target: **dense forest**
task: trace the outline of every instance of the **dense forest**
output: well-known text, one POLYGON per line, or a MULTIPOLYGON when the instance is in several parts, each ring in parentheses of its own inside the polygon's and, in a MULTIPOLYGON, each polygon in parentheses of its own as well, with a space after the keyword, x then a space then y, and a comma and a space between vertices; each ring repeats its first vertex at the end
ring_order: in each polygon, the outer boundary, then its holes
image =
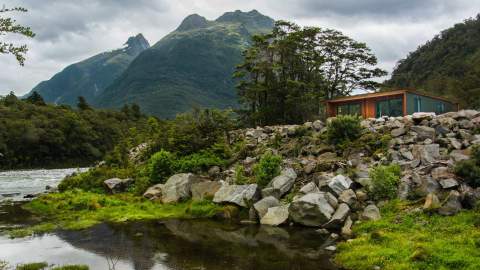
POLYGON ((406 58, 400 61, 393 72, 390 80, 386 81, 387 88, 410 88, 428 92, 437 95, 441 95, 452 99, 460 103, 462 107, 480 109, 480 13, 476 18, 468 19, 463 22, 443 31, 428 42, 409 54, 406 58))
POLYGON ((147 132, 148 128, 148 120, 140 111, 137 105, 125 106, 121 111, 95 110, 88 105, 83 98, 79 98, 78 108, 72 108, 64 105, 60 106, 46 104, 38 93, 34 92, 30 97, 24 100, 19 99, 12 93, 0 99, 0 169, 12 168, 55 167, 89 165, 94 161, 100 159, 118 143, 127 138, 134 141, 139 134, 147 132))

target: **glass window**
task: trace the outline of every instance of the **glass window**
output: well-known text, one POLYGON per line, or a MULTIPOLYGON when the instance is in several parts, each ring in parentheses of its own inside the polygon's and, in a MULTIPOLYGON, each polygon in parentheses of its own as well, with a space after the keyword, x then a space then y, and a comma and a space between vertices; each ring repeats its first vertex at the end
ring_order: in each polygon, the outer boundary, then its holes
POLYGON ((439 102, 438 104, 437 102, 436 108, 436 112, 437 114, 441 114, 445 112, 445 104, 443 102, 439 102))
POLYGON ((337 108, 337 115, 361 115, 361 104, 359 103, 356 103, 352 104, 348 104, 338 105, 337 108))
POLYGON ((376 104, 376 116, 377 118, 385 116, 390 116, 395 117, 404 115, 403 114, 403 102, 401 98, 396 98, 394 99, 390 99, 378 101, 376 104))
POLYGON ((421 105, 422 101, 420 97, 418 97, 418 96, 414 98, 414 111, 417 112, 421 112, 421 107, 422 107, 421 105))

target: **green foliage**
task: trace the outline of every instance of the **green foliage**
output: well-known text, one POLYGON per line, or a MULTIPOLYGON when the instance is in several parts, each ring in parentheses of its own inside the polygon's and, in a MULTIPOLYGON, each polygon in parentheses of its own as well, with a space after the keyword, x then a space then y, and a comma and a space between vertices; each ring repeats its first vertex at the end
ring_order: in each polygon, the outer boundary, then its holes
MULTIPOLYGON (((20 25, 13 19, 5 16, 2 14, 9 12, 27 12, 27 9, 21 7, 9 8, 2 7, 0 10, 0 37, 9 34, 17 34, 21 35, 25 37, 33 38, 35 35, 32 30, 28 27, 20 25)), ((23 67, 25 59, 25 54, 27 53, 28 49, 26 45, 19 46, 4 41, 0 41, 0 54, 12 54, 17 59, 18 63, 23 67)))
POLYGON ((23 237, 38 232, 52 231, 58 228, 76 230, 86 228, 102 222, 122 222, 140 220, 156 220, 164 218, 205 218, 212 217, 224 209, 220 206, 208 201, 190 201, 174 204, 160 204, 128 193, 112 195, 85 192, 78 190, 72 190, 61 193, 51 194, 42 196, 30 202, 23 207, 37 215, 48 218, 49 222, 40 224, 25 228, 15 229, 9 232, 11 237, 23 237))
MULTIPOLYGON (((29 95, 30 97, 35 91, 43 96, 46 102, 51 103, 65 104, 71 106, 76 106, 78 102, 78 96, 83 96, 87 102, 94 105, 99 93, 101 93, 117 78, 124 72, 132 61, 145 49, 149 47, 148 43, 141 33, 135 37, 131 37, 127 42, 127 46, 116 50, 103 52, 87 59, 68 66, 48 80, 40 83, 34 87, 29 95)), ((120 108, 126 103, 124 99, 121 105, 116 108, 120 108)), ((127 103, 131 103, 127 98, 127 103)))
POLYGON ((413 211, 418 205, 409 206, 404 202, 393 200, 385 205, 381 210, 382 219, 378 221, 369 221, 356 224, 353 228, 356 238, 350 241, 339 244, 335 260, 343 269, 370 270, 376 267, 387 270, 407 269, 416 270, 429 270, 446 269, 471 270, 480 268, 480 250, 477 245, 476 239, 480 239, 480 232, 475 225, 475 220, 480 220, 480 212, 476 210, 464 211, 454 216, 446 217, 438 215, 434 215, 413 211))
POLYGON ((42 270, 49 266, 48 265, 46 262, 40 262, 38 263, 31 263, 19 265, 16 268, 16 270, 42 270))
POLYGON ((117 177, 122 179, 129 178, 136 178, 136 170, 130 167, 124 168, 120 168, 106 167, 102 166, 93 168, 83 173, 71 175, 64 178, 58 186, 60 192, 75 189, 81 189, 85 191, 89 191, 93 192, 102 193, 105 191, 103 182, 108 179, 117 177))
POLYGON ((207 171, 210 167, 216 166, 223 167, 226 165, 226 161, 212 152, 210 151, 201 151, 201 152, 189 155, 181 158, 176 161, 175 167, 177 172, 191 172, 196 173, 203 172, 207 171))
POLYGON ((396 164, 391 164, 393 165, 383 166, 381 165, 374 168, 370 171, 370 177, 372 181, 372 184, 370 192, 370 196, 376 200, 390 199, 394 199, 396 197, 398 184, 400 180, 401 174, 401 170, 400 166, 396 164))
POLYGON ((203 26, 199 26, 194 23, 188 27, 188 20, 174 31, 164 37, 151 48, 145 51, 135 59, 124 73, 120 74, 114 82, 98 96, 95 105, 102 107, 121 107, 126 99, 140 105, 145 113, 151 114, 163 118, 173 119, 176 114, 188 111, 194 106, 224 109, 238 107, 237 98, 235 91, 235 80, 231 77, 236 65, 241 62, 241 53, 250 44, 250 39, 253 34, 269 31, 273 25, 273 20, 253 10, 238 17, 233 17, 227 20, 204 21, 203 26))
POLYGON ((280 174, 280 168, 282 160, 280 156, 272 154, 272 153, 268 151, 262 155, 258 163, 253 167, 253 171, 255 176, 256 182, 260 187, 264 187, 268 185, 269 182, 276 176, 280 174))
POLYGON ((457 23, 452 27, 443 31, 425 44, 419 47, 415 51, 410 53, 405 59, 400 60, 392 74, 392 78, 385 82, 388 88, 399 88, 403 89, 407 88, 421 90, 431 94, 444 96, 460 103, 462 107, 474 109, 480 109, 480 93, 479 89, 480 81, 480 35, 478 31, 480 24, 480 14, 474 18, 470 18, 461 23, 457 23))
POLYGON ((351 142, 357 139, 362 135, 363 129, 361 126, 361 118, 357 116, 347 115, 339 116, 333 119, 327 123, 327 140, 331 143, 340 147, 344 144, 351 142))
POLYGON ((235 184, 240 185, 246 184, 250 181, 249 180, 245 175, 245 169, 243 165, 237 164, 235 168, 235 184))
POLYGON ((454 170, 455 174, 463 178, 466 183, 475 188, 480 187, 480 146, 472 147, 471 155, 471 159, 461 161, 456 163, 454 170))
POLYGON ((164 150, 162 150, 152 155, 150 160, 149 165, 150 178, 152 183, 164 183, 168 177, 172 175, 174 171, 175 156, 169 152, 164 150))
POLYGON ((85 166, 99 160, 119 142, 125 142, 125 146, 137 144, 144 139, 148 131, 147 119, 143 117, 139 119, 131 118, 123 113, 106 110, 93 110, 77 111, 65 106, 60 106, 39 104, 40 97, 24 100, 20 100, 12 93, 0 99, 0 169, 43 167, 85 166))
POLYGON ((312 27, 301 27, 293 23, 282 21, 277 21, 271 33, 254 36, 252 46, 244 52, 244 59, 242 64, 238 66, 235 75, 240 81, 237 87, 241 102, 246 108, 240 112, 243 121, 250 125, 264 125, 294 123, 302 123, 309 119, 319 117, 323 100, 351 94, 355 88, 372 89, 379 85, 370 79, 386 75, 385 71, 374 67, 377 63, 377 59, 366 45, 350 38, 335 30, 312 27))

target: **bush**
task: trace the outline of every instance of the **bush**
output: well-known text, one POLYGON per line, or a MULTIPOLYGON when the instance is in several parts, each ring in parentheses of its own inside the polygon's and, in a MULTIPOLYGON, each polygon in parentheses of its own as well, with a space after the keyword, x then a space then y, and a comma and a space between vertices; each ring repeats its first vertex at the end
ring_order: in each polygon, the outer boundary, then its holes
POLYGON ((244 166, 237 164, 235 168, 235 184, 239 184, 240 185, 245 184, 248 182, 248 178, 245 175, 245 170, 244 166))
POLYGON ((176 161, 175 167, 177 172, 190 172, 197 173, 207 171, 210 167, 215 166, 219 166, 221 167, 226 165, 226 161, 212 152, 210 151, 202 151, 199 153, 197 153, 186 156, 176 161))
POLYGON ((346 115, 344 116, 339 116, 331 120, 327 125, 327 138, 329 142, 335 145, 343 145, 349 142, 353 141, 357 139, 361 136, 362 131, 361 122, 361 118, 357 116, 346 115))
POLYGON ((466 183, 475 188, 480 187, 480 146, 472 147, 472 154, 471 159, 458 162, 455 166, 454 170, 455 174, 463 178, 466 183))
POLYGON ((397 194, 397 189, 401 174, 401 167, 395 164, 385 166, 378 166, 374 168, 370 171, 370 177, 372 181, 371 191, 371 195, 375 200, 390 199, 394 199, 397 194))
POLYGON ((41 270, 46 268, 47 266, 48 268, 48 264, 44 262, 41 262, 37 263, 32 263, 20 265, 19 264, 16 268, 16 270, 41 270))
POLYGON ((270 181, 276 176, 280 174, 280 167, 282 160, 280 156, 272 154, 271 152, 265 152, 260 159, 258 164, 255 165, 253 169, 256 181, 259 186, 263 187, 267 186, 270 181))
POLYGON ((150 159, 149 165, 150 179, 152 183, 164 183, 166 179, 174 173, 174 155, 167 151, 161 150, 153 155, 150 159))
POLYGON ((85 191, 89 191, 94 192, 101 193, 105 192, 103 181, 112 178, 116 177, 121 178, 127 178, 132 177, 135 173, 135 169, 131 167, 123 168, 96 167, 95 167, 83 173, 78 174, 74 174, 66 177, 62 180, 58 187, 61 192, 74 189, 81 189, 85 191))

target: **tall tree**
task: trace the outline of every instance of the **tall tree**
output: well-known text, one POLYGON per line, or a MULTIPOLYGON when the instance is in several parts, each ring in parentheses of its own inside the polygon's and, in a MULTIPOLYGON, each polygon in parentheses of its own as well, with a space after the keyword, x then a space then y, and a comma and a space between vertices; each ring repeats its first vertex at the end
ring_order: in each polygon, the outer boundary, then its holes
POLYGON ((308 27, 302 28, 292 22, 277 21, 272 33, 254 36, 252 46, 244 52, 244 62, 238 66, 234 76, 240 79, 237 87, 241 102, 245 107, 239 112, 243 120, 251 125, 263 125, 281 123, 298 123, 314 117, 318 117, 321 110, 321 101, 339 96, 350 95, 354 89, 374 90, 379 84, 371 80, 375 77, 386 75, 385 71, 375 67, 377 60, 366 45, 350 38, 337 31, 315 27, 308 27))
POLYGON ((37 91, 33 91, 31 95, 26 98, 26 101, 33 104, 41 106, 45 106, 46 104, 43 98, 37 91))
POLYGON ((77 108, 83 111, 87 110, 91 110, 92 109, 90 105, 88 104, 86 100, 83 96, 79 96, 78 99, 77 108))
MULTIPOLYGON (((9 9, 5 8, 0 9, 0 37, 9 34, 19 34, 31 38, 35 36, 33 32, 29 27, 23 26, 19 24, 13 19, 9 17, 5 17, 4 13, 5 14, 11 12, 27 12, 27 9, 20 7, 17 7, 9 9)), ((27 45, 16 45, 10 42, 0 41, 0 54, 11 54, 15 56, 19 64, 23 66, 25 59, 25 55, 28 50, 27 45)))

